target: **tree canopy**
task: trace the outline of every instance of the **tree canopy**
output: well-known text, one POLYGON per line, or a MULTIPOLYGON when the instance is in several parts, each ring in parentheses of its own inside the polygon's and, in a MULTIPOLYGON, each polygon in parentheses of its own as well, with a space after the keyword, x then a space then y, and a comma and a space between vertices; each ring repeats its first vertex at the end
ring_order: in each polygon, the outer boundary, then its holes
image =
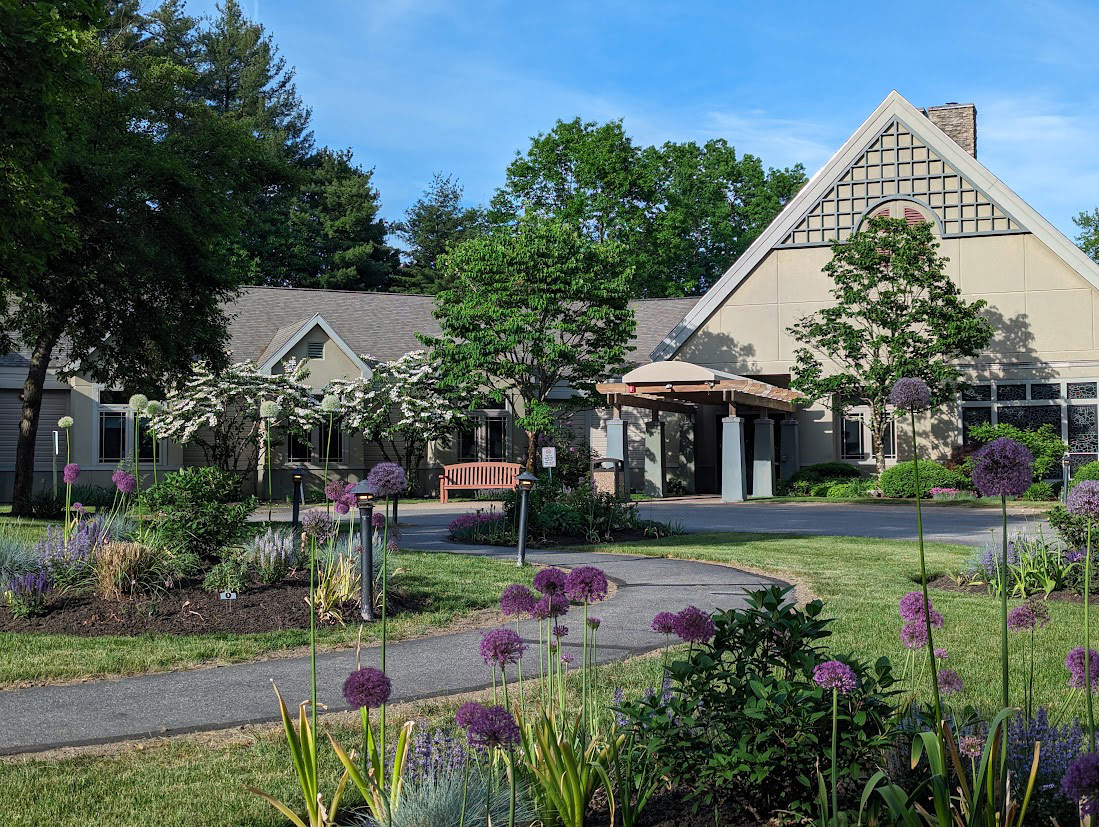
POLYGON ((832 243, 832 258, 823 269, 835 283, 830 292, 836 303, 801 319, 787 330, 798 343, 791 385, 812 399, 840 405, 863 404, 869 407, 873 449, 880 473, 884 468, 883 440, 888 424, 888 397, 894 381, 905 376, 923 379, 931 389, 933 404, 952 396, 960 373, 955 364, 959 358, 972 357, 992 339, 992 327, 981 315, 986 301, 965 302, 957 285, 944 273, 945 257, 941 257, 929 223, 922 222, 910 226, 905 220, 875 216, 845 241, 832 243))
POLYGON ((434 295, 449 286, 439 265, 439 258, 457 244, 484 233, 486 229, 484 212, 481 208, 468 206, 463 203, 463 188, 454 178, 436 173, 422 196, 406 210, 403 220, 394 224, 391 229, 405 244, 407 249, 402 255, 403 262, 397 277, 398 288, 404 292, 434 295))
POLYGON ((628 302, 629 266, 623 264, 620 246, 613 242, 597 243, 562 221, 530 215, 485 236, 465 241, 443 257, 443 269, 453 285, 438 295, 435 313, 443 333, 437 337, 421 337, 439 365, 441 379, 451 386, 473 381, 483 393, 501 402, 509 395, 518 400, 517 421, 528 436, 527 468, 533 470, 537 435, 554 429, 554 409, 591 405, 596 384, 622 365, 636 326, 628 302), (573 395, 551 400, 551 394, 567 385, 573 395))
POLYGON ((1090 212, 1080 212, 1073 220, 1079 229, 1079 233, 1076 240, 1079 247, 1092 259, 1099 262, 1099 206, 1090 212))
POLYGON ((698 294, 710 287, 803 185, 806 179, 801 165, 782 170, 764 169, 762 162, 750 154, 741 157, 724 141, 667 143, 660 147, 638 147, 625 131, 621 120, 599 124, 578 119, 557 122, 549 132, 535 136, 526 154, 517 156, 507 169, 505 185, 493 197, 489 218, 495 224, 507 224, 523 214, 537 214, 573 225, 595 242, 615 241, 622 245, 624 260, 633 270, 629 291, 635 296, 654 297, 698 294))

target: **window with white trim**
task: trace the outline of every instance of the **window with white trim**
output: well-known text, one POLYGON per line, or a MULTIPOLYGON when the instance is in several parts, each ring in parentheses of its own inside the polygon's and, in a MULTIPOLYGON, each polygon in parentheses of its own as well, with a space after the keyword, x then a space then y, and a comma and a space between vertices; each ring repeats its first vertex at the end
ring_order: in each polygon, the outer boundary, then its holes
POLYGON ((98 463, 107 464, 116 463, 122 460, 126 455, 127 412, 123 410, 100 408, 98 418, 98 463))
POLYGON ((864 447, 864 430, 865 426, 863 417, 861 413, 846 413, 843 419, 842 444, 841 459, 864 459, 866 455, 864 447))

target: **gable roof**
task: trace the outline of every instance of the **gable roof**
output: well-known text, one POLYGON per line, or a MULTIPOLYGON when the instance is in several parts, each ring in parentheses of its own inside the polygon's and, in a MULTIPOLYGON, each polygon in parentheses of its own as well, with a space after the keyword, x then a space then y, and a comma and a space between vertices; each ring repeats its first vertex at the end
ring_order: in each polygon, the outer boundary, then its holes
MULTIPOLYGON (((316 324, 319 316, 331 338, 338 338, 352 356, 362 354, 389 361, 423 347, 415 334, 439 335, 441 331, 433 313, 435 297, 410 294, 248 286, 225 308, 231 318, 229 352, 231 361, 253 360, 262 366, 280 352, 284 353, 316 324)), ((627 359, 632 363, 648 362, 648 355, 661 341, 670 329, 685 316, 698 300, 698 296, 689 298, 636 300, 629 303, 635 314, 636 330, 627 359)))
POLYGON ((369 377, 373 372, 352 349, 345 340, 324 318, 321 314, 316 313, 295 328, 291 325, 280 329, 262 355, 259 367, 262 373, 270 373, 278 362, 300 341, 316 327, 320 327, 334 344, 359 368, 363 375, 369 377))
MULTIPOLYGON (((894 124, 903 125, 903 129, 914 136, 960 178, 974 193, 974 203, 988 202, 991 232, 1030 232, 1094 287, 1099 288, 1099 266, 1073 243, 949 137, 894 89, 867 119, 712 287, 650 353, 653 360, 671 359, 688 338, 713 315, 773 248, 788 246, 820 245, 828 241, 827 229, 808 220, 820 212, 820 207, 848 171, 855 167, 894 124), (811 230, 822 230, 818 237, 809 235, 811 230)), ((919 200, 903 193, 897 193, 879 199, 909 198, 919 200)), ((857 225, 860 214, 852 213, 849 230, 857 225)), ((843 238, 841 226, 835 226, 838 237, 843 238)), ((861 214, 868 212, 877 205, 871 203, 861 214)))

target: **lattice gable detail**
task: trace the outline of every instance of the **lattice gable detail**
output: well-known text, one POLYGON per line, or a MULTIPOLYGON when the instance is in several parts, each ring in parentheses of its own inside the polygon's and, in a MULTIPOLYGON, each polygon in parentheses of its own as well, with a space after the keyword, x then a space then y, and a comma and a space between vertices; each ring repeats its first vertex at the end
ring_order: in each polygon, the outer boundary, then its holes
POLYGON ((928 146, 898 118, 894 118, 844 172, 837 181, 777 246, 788 247, 825 245, 834 240, 845 240, 859 224, 865 214, 884 202, 899 198, 909 199, 925 207, 937 217, 939 230, 944 237, 1002 234, 1025 231, 1024 227, 953 166, 928 146))

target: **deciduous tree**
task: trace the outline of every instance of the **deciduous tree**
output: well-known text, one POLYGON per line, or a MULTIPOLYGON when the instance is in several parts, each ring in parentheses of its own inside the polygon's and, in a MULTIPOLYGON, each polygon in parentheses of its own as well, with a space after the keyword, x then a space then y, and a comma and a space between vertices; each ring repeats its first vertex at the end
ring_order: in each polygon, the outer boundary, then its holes
POLYGON ((787 330, 801 346, 795 352, 792 385, 810 398, 841 406, 859 402, 869 407, 872 448, 880 474, 885 466, 883 443, 889 420, 888 399, 893 383, 903 376, 923 379, 931 389, 933 404, 952 397, 960 374, 955 362, 973 356, 992 339, 992 327, 979 313, 987 304, 982 300, 967 302, 960 295, 958 286, 943 272, 947 259, 938 254, 930 223, 922 222, 911 226, 903 219, 875 217, 845 241, 832 243, 833 257, 823 269, 835 283, 830 292, 836 303, 803 318, 787 330))
POLYGON ((591 406, 596 383, 610 376, 623 363, 636 325, 628 301, 629 268, 623 264, 620 247, 613 242, 595 242, 565 222, 529 215, 486 236, 464 242, 443 258, 443 267, 453 286, 439 294, 435 312, 443 333, 437 337, 421 337, 440 366, 440 377, 449 384, 474 381, 483 393, 501 402, 509 396, 518 400, 518 423, 526 432, 528 441, 526 465, 533 470, 537 435, 554 430, 554 409, 591 406), (550 399, 553 391, 560 391, 560 399, 550 399))

